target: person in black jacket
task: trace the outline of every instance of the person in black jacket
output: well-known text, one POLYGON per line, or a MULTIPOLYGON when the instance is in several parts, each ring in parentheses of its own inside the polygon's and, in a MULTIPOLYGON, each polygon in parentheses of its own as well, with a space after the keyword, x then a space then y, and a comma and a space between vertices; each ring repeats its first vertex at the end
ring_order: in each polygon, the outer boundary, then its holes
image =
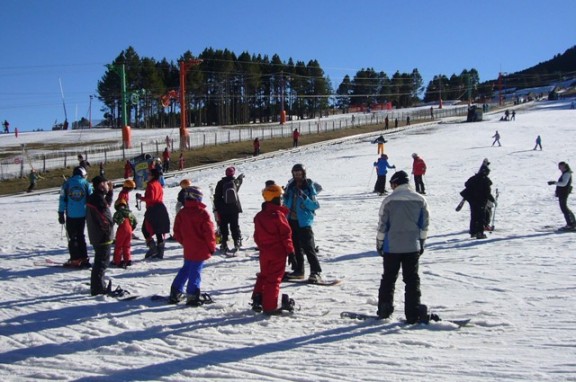
POLYGON ((230 234, 231 233, 234 244, 234 250, 238 250, 242 245, 242 240, 241 231, 239 225, 239 214, 243 211, 238 194, 240 188, 243 182, 244 174, 240 174, 236 179, 234 176, 236 171, 235 167, 228 167, 225 171, 225 176, 216 185, 214 193, 214 206, 218 215, 217 220, 221 236, 221 245, 220 250, 225 252, 228 251, 227 241, 230 234))
POLYGON ((113 221, 111 212, 109 207, 112 203, 113 195, 113 190, 111 182, 109 182, 102 176, 97 176, 92 179, 92 184, 94 188, 94 192, 88 197, 86 205, 86 220, 89 239, 95 251, 93 266, 92 266, 90 287, 92 296, 103 294, 107 294, 115 296, 123 295, 123 291, 119 288, 113 292, 111 290, 111 282, 106 285, 105 278, 105 273, 110 261, 111 251, 111 245, 113 241, 113 221))
POLYGON ((488 177, 490 170, 487 165, 483 165, 480 169, 478 173, 468 179, 465 184, 465 189, 461 192, 461 196, 469 203, 471 212, 469 234, 473 237, 480 239, 486 238, 484 231, 486 223, 486 210, 488 202, 496 203, 495 199, 491 193, 491 188, 492 182, 488 177))
POLYGON ((567 205, 568 197, 572 190, 571 182, 572 182, 571 176, 572 172, 569 165, 565 162, 558 162, 558 168, 562 173, 558 181, 549 181, 548 185, 556 185, 555 195, 558 197, 560 209, 564 216, 567 225, 560 229, 564 231, 571 231, 576 230, 576 220, 574 215, 567 205))

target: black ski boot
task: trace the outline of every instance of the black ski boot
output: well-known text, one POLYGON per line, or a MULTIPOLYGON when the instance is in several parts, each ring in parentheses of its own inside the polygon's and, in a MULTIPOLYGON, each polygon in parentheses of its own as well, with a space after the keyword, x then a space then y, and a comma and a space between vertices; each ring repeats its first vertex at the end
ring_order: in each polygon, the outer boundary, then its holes
POLYGON ((386 303, 382 303, 378 305, 377 315, 379 319, 386 319, 390 317, 394 311, 394 307, 392 304, 386 303))
POLYGON ((169 298, 169 303, 172 304, 177 304, 182 301, 185 297, 183 293, 176 289, 172 288, 171 289, 171 290, 169 298))
POLYGON ((150 258, 156 256, 158 250, 157 248, 156 241, 155 243, 154 239, 150 239, 147 243, 148 248, 149 248, 145 255, 145 259, 149 259, 150 258))
POLYGON ((253 311, 258 313, 262 312, 263 309, 262 304, 262 295, 259 293, 253 295, 252 300, 251 306, 253 311))
POLYGON ((290 298, 288 294, 282 294, 281 305, 280 311, 281 310, 287 311, 289 312, 293 312, 295 307, 295 303, 294 299, 290 298))
POLYGON ((202 305, 202 304, 200 300, 200 291, 197 291, 196 293, 189 295, 188 294, 186 305, 193 307, 198 307, 202 305))
POLYGON ((163 259, 165 248, 165 244, 164 242, 160 242, 157 246, 157 252, 155 256, 152 256, 156 259, 163 259))

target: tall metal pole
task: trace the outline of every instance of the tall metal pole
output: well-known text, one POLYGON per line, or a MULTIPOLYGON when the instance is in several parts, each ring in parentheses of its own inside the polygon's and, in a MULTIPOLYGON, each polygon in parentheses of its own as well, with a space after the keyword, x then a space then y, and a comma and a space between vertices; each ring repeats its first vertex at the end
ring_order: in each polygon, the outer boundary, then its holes
POLYGON ((89 129, 93 128, 92 127, 91 109, 92 103, 93 95, 90 95, 89 98, 90 99, 89 106, 89 129))
POLYGON ((180 150, 184 150, 188 148, 188 136, 189 136, 187 128, 188 125, 187 120, 187 105, 185 97, 186 93, 186 78, 187 70, 193 66, 198 64, 202 62, 202 60, 194 60, 180 61, 180 71, 179 75, 180 87, 179 97, 181 113, 180 124, 180 150))

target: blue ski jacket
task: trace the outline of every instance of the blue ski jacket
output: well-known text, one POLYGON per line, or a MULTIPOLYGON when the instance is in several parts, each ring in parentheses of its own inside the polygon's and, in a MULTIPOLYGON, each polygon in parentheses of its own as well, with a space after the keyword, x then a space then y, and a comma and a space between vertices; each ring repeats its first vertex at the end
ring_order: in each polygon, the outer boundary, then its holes
POLYGON ((90 183, 80 175, 76 175, 69 178, 62 186, 60 192, 58 213, 64 213, 65 211, 67 217, 72 218, 84 218, 86 215, 86 205, 87 197, 93 193, 93 185, 90 183))

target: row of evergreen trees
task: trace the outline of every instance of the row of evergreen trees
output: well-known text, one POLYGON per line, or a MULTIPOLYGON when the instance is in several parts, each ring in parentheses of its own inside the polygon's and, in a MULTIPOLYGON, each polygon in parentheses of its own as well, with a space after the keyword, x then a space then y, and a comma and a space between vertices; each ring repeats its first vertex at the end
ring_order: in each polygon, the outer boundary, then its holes
MULTIPOLYGON (((197 59, 203 60, 198 64, 191 67, 187 73, 186 98, 189 122, 194 125, 219 125, 242 124, 252 122, 277 122, 283 108, 288 115, 294 115, 301 119, 313 118, 325 115, 335 108, 347 112, 352 107, 368 108, 376 104, 390 103, 397 108, 409 107, 422 102, 433 102, 443 99, 467 101, 485 97, 491 97, 496 85, 495 80, 481 83, 477 69, 464 70, 458 75, 437 75, 424 88, 422 77, 416 68, 410 73, 395 72, 390 78, 385 72, 377 72, 371 68, 361 69, 351 78, 347 74, 334 92, 331 81, 325 74, 318 61, 283 61, 277 54, 270 57, 242 52, 239 56, 228 50, 216 50, 208 48, 195 58, 188 50, 178 61, 197 59)), ((178 126, 181 120, 178 97, 166 98, 162 103, 162 98, 179 88, 179 63, 139 56, 134 48, 130 47, 120 53, 98 83, 99 98, 110 111, 104 115, 113 123, 119 125, 121 105, 121 79, 114 67, 124 64, 126 72, 130 124, 137 127, 178 126)), ((533 85, 534 81, 522 76, 524 88, 533 85)), ((541 79, 531 72, 530 78, 541 79)), ((573 48, 558 59, 569 53, 574 54, 573 48)))

